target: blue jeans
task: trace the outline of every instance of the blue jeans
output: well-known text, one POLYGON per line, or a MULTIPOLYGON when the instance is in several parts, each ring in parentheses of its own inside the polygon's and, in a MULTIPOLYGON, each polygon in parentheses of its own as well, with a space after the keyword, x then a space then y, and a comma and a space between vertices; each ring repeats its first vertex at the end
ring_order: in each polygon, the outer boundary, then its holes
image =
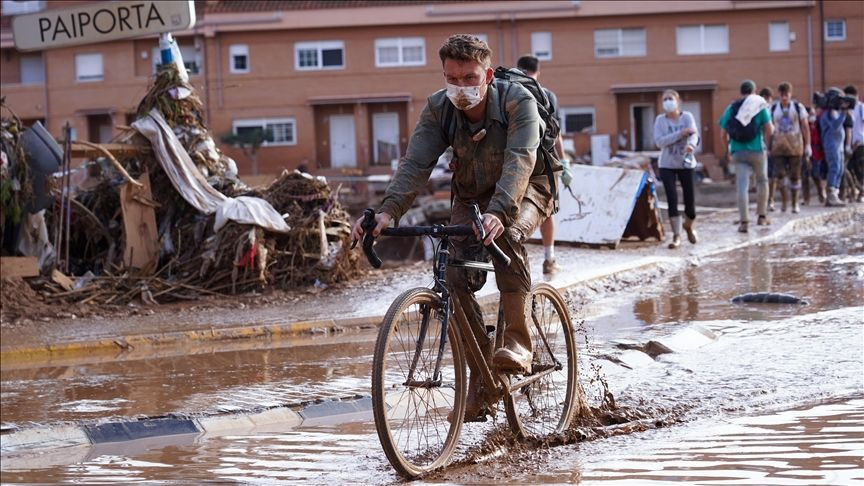
POLYGON ((842 145, 835 148, 831 148, 825 147, 825 158, 828 166, 827 185, 832 188, 839 188, 842 179, 844 166, 844 154, 842 145))
POLYGON ((739 221, 748 222, 749 190, 749 171, 753 171, 756 179, 757 199, 757 215, 766 215, 768 194, 767 158, 764 151, 749 151, 745 150, 731 153, 731 159, 736 165, 736 176, 737 202, 739 213, 739 221))

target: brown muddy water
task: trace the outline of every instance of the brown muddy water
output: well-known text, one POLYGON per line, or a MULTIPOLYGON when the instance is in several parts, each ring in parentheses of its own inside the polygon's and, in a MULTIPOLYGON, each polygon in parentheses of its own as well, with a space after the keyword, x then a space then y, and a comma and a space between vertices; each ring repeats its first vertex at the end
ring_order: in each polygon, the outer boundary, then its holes
MULTIPOLYGON (((574 483, 657 484, 675 482, 693 484, 851 484, 864 481, 864 364, 861 357, 864 340, 864 233, 860 224, 842 232, 738 250, 662 276, 644 286, 584 306, 588 347, 582 358, 582 374, 590 398, 598 405, 602 392, 595 375, 603 376, 621 411, 630 411, 641 420, 577 432, 553 446, 512 444, 503 417, 487 424, 466 424, 453 466, 423 480, 432 483, 574 483), (710 331, 716 338, 697 347, 685 345, 656 359, 614 360, 623 352, 617 344, 662 340, 694 326, 710 331), (734 294, 759 291, 788 292, 807 299, 811 305, 730 304, 734 294), (491 436, 500 447, 487 447, 491 436)), ((2 371, 2 420, 5 427, 183 411, 193 413, 236 410, 276 404, 297 404, 312 397, 337 397, 368 393, 371 333, 299 341, 283 348, 251 349, 151 360, 2 371)), ((224 436, 190 435, 96 446, 59 449, 40 454, 4 454, 1 467, 3 484, 146 482, 272 484, 355 484, 399 482, 382 454, 369 413, 307 423, 292 429, 251 430, 224 436)))

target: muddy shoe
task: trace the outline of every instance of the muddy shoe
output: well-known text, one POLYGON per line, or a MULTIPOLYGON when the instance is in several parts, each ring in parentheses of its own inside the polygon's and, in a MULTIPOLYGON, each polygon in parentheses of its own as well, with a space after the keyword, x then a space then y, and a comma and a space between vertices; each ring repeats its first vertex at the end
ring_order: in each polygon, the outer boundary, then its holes
POLYGON ((493 357, 493 366, 500 371, 515 373, 520 373, 524 374, 530 372, 532 359, 532 354, 530 351, 523 349, 516 351, 506 348, 500 348, 495 353, 493 357))
POLYGON ((746 221, 741 221, 738 228, 738 232, 743 233, 747 233, 748 231, 748 222, 746 221))
POLYGON ((667 245, 669 249, 675 249, 681 246, 681 240, 680 235, 674 235, 671 242, 667 245))
POLYGON ((561 267, 557 264, 555 260, 550 260, 546 259, 543 263, 542 268, 543 274, 549 275, 554 274, 561 270, 561 267))
POLYGON ((766 215, 759 215, 757 219, 757 226, 767 226, 771 224, 769 219, 768 219, 766 215))
POLYGON ((683 224, 683 228, 687 235, 688 241, 692 244, 696 244, 698 241, 698 236, 696 232, 693 228, 694 220, 686 217, 683 224))
MULTIPOLYGON (((486 405, 487 401, 483 388, 479 383, 479 380, 473 373, 469 378, 465 410, 463 418, 463 422, 484 422, 488 419, 486 417, 490 412, 486 405)), ((453 423, 455 414, 455 411, 450 411, 447 416, 448 422, 453 423)))

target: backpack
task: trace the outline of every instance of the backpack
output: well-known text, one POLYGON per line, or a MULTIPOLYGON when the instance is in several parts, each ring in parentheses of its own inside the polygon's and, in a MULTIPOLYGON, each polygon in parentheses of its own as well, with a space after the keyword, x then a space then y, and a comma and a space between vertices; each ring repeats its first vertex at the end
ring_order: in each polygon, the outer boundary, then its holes
MULTIPOLYGON (((537 157, 542 159, 544 169, 543 173, 548 177, 553 201, 553 214, 559 211, 559 193, 556 178, 554 173, 564 169, 555 154, 555 144, 560 132, 560 124, 555 109, 545 91, 538 81, 528 76, 518 69, 499 66, 494 73, 496 87, 499 93, 500 109, 505 118, 505 126, 507 114, 505 107, 506 94, 512 84, 518 83, 527 89, 535 99, 538 112, 545 125, 545 129, 541 134, 541 141, 537 151, 537 157)), ((445 111, 442 117, 442 127, 448 135, 448 140, 452 143, 455 137, 455 108, 452 103, 447 102, 445 106, 445 111)))
POLYGON ((753 140, 758 135, 758 128, 753 120, 745 126, 735 117, 743 104, 744 100, 743 98, 732 103, 730 116, 726 123, 726 127, 725 128, 731 139, 741 143, 745 143, 753 140))

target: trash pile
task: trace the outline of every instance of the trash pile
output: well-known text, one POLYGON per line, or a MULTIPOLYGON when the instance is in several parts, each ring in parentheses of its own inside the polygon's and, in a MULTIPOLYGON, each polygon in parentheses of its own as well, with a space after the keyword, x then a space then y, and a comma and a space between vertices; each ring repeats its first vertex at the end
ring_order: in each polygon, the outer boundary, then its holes
MULTIPOLYGON (((81 170, 61 170, 53 188, 54 207, 43 212, 32 226, 41 228, 51 255, 37 254, 41 277, 26 279, 34 290, 54 302, 120 305, 138 301, 149 304, 196 299, 206 295, 234 294, 270 288, 291 289, 313 284, 326 285, 352 278, 357 272, 358 253, 350 251, 350 218, 325 180, 295 171, 286 171, 266 188, 252 189, 238 179, 236 163, 218 150, 202 119, 203 107, 193 88, 180 76, 174 64, 162 66, 137 111, 138 119, 110 145, 66 141, 64 154, 77 150, 95 156, 81 170)), ((20 190, 12 193, 12 182, 7 182, 7 153, 21 161, 20 121, 3 118, 3 221, 14 220, 27 196, 20 190)), ((4 243, 4 263, 10 254, 29 254, 4 243)), ((15 285, 4 285, 3 292, 14 290, 15 285)), ((4 304, 16 302, 4 297, 4 304)))

